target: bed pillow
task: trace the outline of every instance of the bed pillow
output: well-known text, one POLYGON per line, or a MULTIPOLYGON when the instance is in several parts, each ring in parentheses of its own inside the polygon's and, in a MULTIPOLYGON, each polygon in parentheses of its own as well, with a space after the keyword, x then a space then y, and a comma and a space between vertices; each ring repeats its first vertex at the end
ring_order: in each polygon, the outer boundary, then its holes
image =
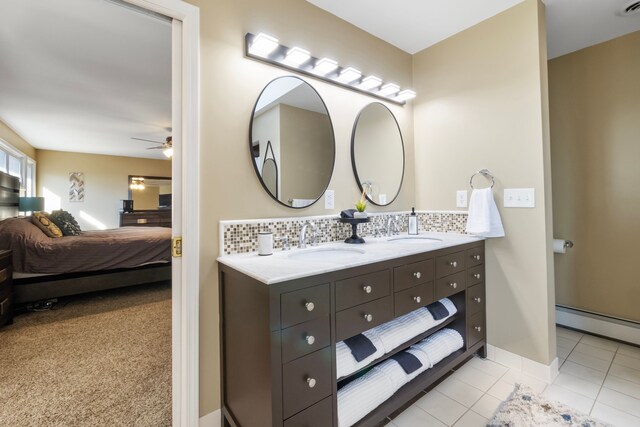
POLYGON ((63 234, 59 227, 54 224, 47 216, 46 213, 37 212, 32 215, 32 222, 45 233, 48 237, 55 238, 63 237, 63 234))
POLYGON ((48 217, 62 232, 64 236, 75 236, 80 235, 82 230, 77 222, 73 216, 68 212, 64 210, 54 210, 48 217))

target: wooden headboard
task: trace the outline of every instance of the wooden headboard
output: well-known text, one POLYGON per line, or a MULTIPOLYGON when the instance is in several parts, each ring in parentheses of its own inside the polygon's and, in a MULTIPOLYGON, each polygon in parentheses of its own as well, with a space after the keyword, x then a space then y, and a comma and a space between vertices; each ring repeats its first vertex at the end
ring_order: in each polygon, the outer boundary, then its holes
POLYGON ((0 172, 0 220, 12 217, 16 217, 18 215, 19 201, 19 193, 20 185, 19 178, 0 172))

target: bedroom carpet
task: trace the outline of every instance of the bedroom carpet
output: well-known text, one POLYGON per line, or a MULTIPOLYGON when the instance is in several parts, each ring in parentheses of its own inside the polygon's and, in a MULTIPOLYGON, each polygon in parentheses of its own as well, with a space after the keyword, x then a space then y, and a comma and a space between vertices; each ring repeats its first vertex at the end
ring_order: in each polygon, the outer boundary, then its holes
POLYGON ((171 426, 171 287, 169 282, 108 291, 61 300, 57 310, 22 314, 15 318, 15 323, 0 329, 0 426, 171 426))

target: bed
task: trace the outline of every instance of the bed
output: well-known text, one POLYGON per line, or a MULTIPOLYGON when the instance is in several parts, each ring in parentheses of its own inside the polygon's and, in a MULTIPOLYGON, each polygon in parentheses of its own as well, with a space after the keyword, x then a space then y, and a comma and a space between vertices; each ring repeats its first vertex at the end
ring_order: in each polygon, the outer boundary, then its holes
POLYGON ((79 236, 69 236, 53 238, 47 236, 27 218, 17 217, 19 181, 14 177, 0 172, 0 249, 11 249, 13 253, 14 301, 18 304, 76 294, 154 282, 171 280, 171 229, 159 227, 124 227, 118 229, 82 232, 79 236))

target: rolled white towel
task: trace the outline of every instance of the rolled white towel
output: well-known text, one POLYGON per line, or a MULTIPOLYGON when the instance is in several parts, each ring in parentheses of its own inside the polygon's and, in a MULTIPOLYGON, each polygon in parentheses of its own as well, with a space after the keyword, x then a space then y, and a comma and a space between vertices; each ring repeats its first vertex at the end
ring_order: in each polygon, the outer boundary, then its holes
POLYGON ((439 331, 422 341, 411 347, 424 351, 427 354, 432 364, 434 365, 441 361, 452 353, 463 347, 464 343, 461 335, 453 329, 446 328, 440 331, 439 331))
POLYGON ((350 348, 342 341, 336 343, 336 361, 337 379, 349 375, 366 366, 375 360, 383 356, 385 352, 383 344, 374 328, 363 333, 372 343, 376 348, 376 352, 359 362, 357 362, 351 352, 350 348))
POLYGON ((361 377, 349 383, 339 390, 337 395, 338 415, 339 427, 347 427, 351 426, 392 396, 397 390, 395 381, 391 379, 385 371, 376 368, 370 371, 361 377))
POLYGON ((449 298, 444 298, 438 301, 443 304, 448 311, 450 315, 445 318, 435 321, 429 310, 425 307, 419 309, 413 312, 417 315, 422 329, 421 333, 430 329, 442 323, 446 320, 452 316, 457 313, 457 309, 455 305, 449 298))
POLYGON ((375 329, 383 344, 386 352, 387 353, 393 350, 402 344, 425 331, 423 323, 420 320, 420 316, 414 311, 378 326, 375 329))

